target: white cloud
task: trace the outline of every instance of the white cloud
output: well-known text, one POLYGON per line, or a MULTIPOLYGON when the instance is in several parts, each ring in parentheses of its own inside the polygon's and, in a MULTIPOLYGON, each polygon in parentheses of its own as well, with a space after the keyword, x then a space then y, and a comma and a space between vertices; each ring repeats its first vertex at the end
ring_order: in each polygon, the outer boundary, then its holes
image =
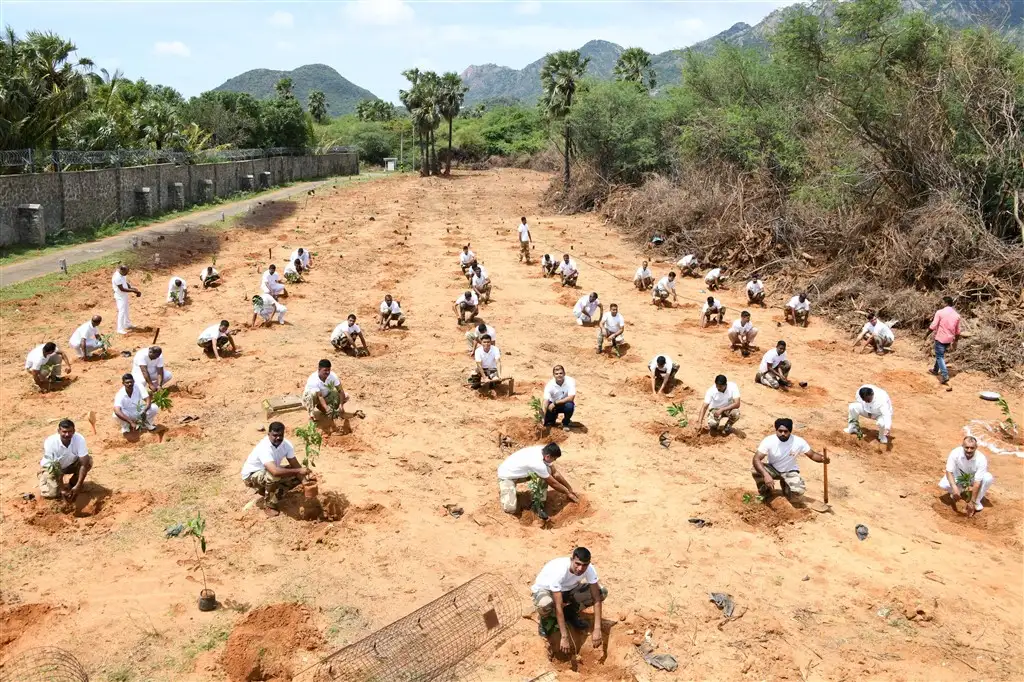
POLYGON ((276 11, 267 19, 267 23, 271 26, 279 28, 292 28, 294 24, 294 17, 291 13, 284 11, 276 11))
POLYGON ((190 56, 191 52, 189 47, 180 41, 157 41, 153 47, 153 53, 159 55, 166 55, 186 58, 190 56))
POLYGON ((383 26, 405 23, 412 20, 415 13, 412 7, 403 0, 357 0, 345 4, 344 14, 355 23, 383 26))
POLYGON ((539 14, 542 10, 542 3, 538 0, 523 0, 517 4, 515 10, 516 13, 522 15, 534 15, 539 14))

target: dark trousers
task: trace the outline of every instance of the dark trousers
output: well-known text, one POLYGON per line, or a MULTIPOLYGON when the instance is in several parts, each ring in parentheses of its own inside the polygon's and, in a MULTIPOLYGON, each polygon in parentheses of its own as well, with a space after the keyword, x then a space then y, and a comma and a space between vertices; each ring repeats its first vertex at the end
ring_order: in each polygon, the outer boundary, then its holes
POLYGON ((568 425, 571 421, 572 416, 575 408, 574 403, 571 401, 560 405, 555 404, 551 410, 545 412, 544 421, 544 426, 551 426, 555 425, 558 414, 564 414, 563 425, 568 425))

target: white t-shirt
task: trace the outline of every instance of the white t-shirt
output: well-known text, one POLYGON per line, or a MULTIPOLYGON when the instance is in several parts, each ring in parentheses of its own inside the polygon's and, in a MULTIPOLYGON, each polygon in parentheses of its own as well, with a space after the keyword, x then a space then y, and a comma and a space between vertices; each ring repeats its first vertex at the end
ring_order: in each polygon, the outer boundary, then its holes
POLYGON ((69 339, 69 345, 73 348, 79 348, 83 340, 95 342, 98 342, 98 330, 93 325, 91 319, 78 327, 69 339))
POLYGON ((485 352, 482 345, 477 347, 474 354, 474 358, 476 362, 480 363, 481 367, 485 369, 497 369, 497 363, 501 356, 500 351, 496 345, 492 344, 489 351, 485 352))
POLYGON ((748 281, 746 286, 746 290, 751 294, 755 295, 764 291, 764 286, 762 281, 758 279, 748 281))
POLYGON ((379 309, 381 314, 385 314, 390 312, 393 315, 397 315, 401 313, 401 309, 399 305, 398 301, 393 299, 390 305, 390 307, 386 301, 382 301, 379 309))
POLYGON ((172 277, 168 282, 167 302, 171 302, 172 298, 171 297, 172 293, 176 293, 180 302, 183 299, 187 289, 187 283, 183 278, 177 277, 172 277), (181 287, 177 287, 175 284, 176 281, 181 281, 182 283, 181 287))
POLYGON ((753 329, 752 323, 748 322, 745 325, 742 321, 742 318, 737 318, 732 324, 729 329, 729 332, 746 333, 750 333, 753 329))
POLYGON ((488 278, 487 272, 481 266, 479 274, 474 271, 474 273, 471 281, 471 285, 475 288, 484 286, 488 278))
POLYGON ((624 330, 625 321, 620 312, 613 315, 610 311, 604 313, 601 319, 601 324, 609 333, 616 334, 624 330))
POLYGON ((53 434, 44 441, 44 453, 39 465, 45 468, 54 462, 58 462, 63 470, 74 463, 76 459, 79 459, 88 455, 88 450, 85 439, 81 434, 76 432, 72 437, 68 446, 64 446, 58 433, 53 434))
POLYGON ((578 316, 582 313, 584 313, 588 316, 592 317, 600 304, 599 298, 591 302, 587 293, 578 300, 574 307, 574 314, 578 316))
POLYGON ((485 325, 485 331, 480 333, 479 329, 479 325, 473 327, 471 331, 478 339, 484 334, 490 335, 492 342, 496 342, 496 333, 493 327, 489 325, 485 325))
POLYGON ((643 280, 644 279, 653 279, 653 274, 650 268, 639 267, 636 271, 634 277, 634 282, 643 280))
POLYGON ((304 393, 310 393, 314 391, 318 392, 321 396, 326 397, 329 391, 329 386, 333 386, 340 389, 340 380, 332 370, 329 374, 326 380, 321 380, 317 372, 313 372, 307 380, 304 391, 304 393))
POLYGON ((570 258, 569 262, 565 262, 564 259, 559 263, 558 272, 565 275, 570 275, 577 272, 576 264, 574 260, 570 258))
POLYGON ((162 376, 164 365, 164 358, 163 353, 155 359, 149 359, 149 347, 142 347, 135 355, 132 362, 132 374, 135 378, 136 384, 144 384, 145 380, 142 373, 142 367, 145 366, 150 377, 154 379, 162 376))
POLYGON ((530 237, 529 228, 527 224, 521 223, 518 227, 519 238, 521 242, 530 242, 530 237))
POLYGON ((674 280, 670 280, 668 276, 666 275, 659 280, 655 287, 655 291, 659 290, 665 292, 675 291, 676 285, 674 280))
POLYGON ((653 372, 658 371, 670 372, 673 366, 673 360, 668 354, 662 354, 654 357, 649 364, 649 370, 653 372), (663 370, 658 367, 657 361, 658 357, 665 357, 665 364, 663 370))
POLYGON ((220 325, 216 324, 205 329, 198 337, 198 341, 203 343, 216 340, 227 334, 220 331, 220 325))
POLYGON ((348 321, 346 320, 336 326, 331 335, 331 340, 338 340, 345 334, 353 335, 361 333, 361 327, 357 324, 349 325, 348 321))
POLYGON ((570 571, 572 561, 570 557, 560 557, 547 562, 537 576, 534 584, 530 589, 534 593, 544 590, 552 592, 563 592, 575 589, 582 584, 598 584, 598 575, 594 566, 590 564, 581 576, 574 575, 570 571))
POLYGON ((455 300, 458 305, 459 303, 466 304, 470 306, 477 306, 479 302, 479 299, 476 292, 470 292, 470 299, 467 301, 465 294, 461 295, 455 300))
POLYGON ((788 440, 784 442, 780 441, 777 435, 773 434, 763 439, 757 448, 758 453, 767 455, 767 463, 780 473, 784 473, 792 471, 800 471, 796 461, 798 456, 810 452, 810 447, 804 439, 791 434, 788 440))
POLYGON ((128 296, 128 292, 121 291, 118 287, 123 285, 126 289, 129 285, 129 284, 126 276, 121 274, 119 270, 115 270, 112 279, 112 287, 115 296, 120 296, 124 297, 128 296))
POLYGON ((782 362, 787 360, 787 353, 779 354, 776 348, 770 348, 764 355, 759 367, 759 372, 763 374, 767 372, 771 368, 776 368, 782 362))
POLYGON ((705 301, 702 308, 702 313, 706 313, 710 310, 717 312, 721 309, 722 305, 719 299, 713 299, 713 305, 710 305, 705 301))
POLYGON ((268 463, 273 463, 278 466, 283 466, 283 462, 295 457, 294 449, 291 443, 286 439, 282 440, 281 444, 275 448, 271 443, 268 437, 264 437, 250 453, 241 471, 241 476, 244 481, 254 473, 265 470, 268 463))
POLYGON ((869 403, 865 402, 860 396, 860 390, 858 389, 856 396, 856 401, 861 404, 866 412, 873 415, 882 415, 892 417, 893 413, 893 406, 890 398, 886 391, 874 385, 864 385, 859 388, 869 388, 873 391, 873 400, 869 403))
POLYGON ((869 322, 865 323, 861 331, 862 336, 865 334, 870 333, 890 342, 894 341, 894 335, 890 328, 884 323, 879 320, 873 325, 869 322))
POLYGON ((257 310, 254 308, 255 312, 262 315, 271 315, 277 309, 277 302, 269 293, 264 292, 259 295, 262 301, 262 307, 257 310))
POLYGON ((681 268, 689 268, 693 264, 697 262, 697 257, 693 254, 687 254, 682 257, 676 264, 681 268))
POLYGON ((207 266, 209 267, 201 269, 200 274, 200 280, 203 281, 212 276, 219 274, 217 270, 211 266, 207 266))
POLYGON ((716 385, 712 385, 706 392, 704 399, 704 403, 708 405, 710 409, 718 409, 732 403, 736 400, 740 398, 740 393, 737 385, 733 381, 728 381, 725 392, 719 392, 716 385))
POLYGON ((797 296, 793 296, 787 304, 787 307, 792 308, 798 311, 809 311, 810 306, 809 299, 802 302, 799 299, 799 295, 795 295, 797 296))
POLYGON ((704 278, 705 282, 710 282, 717 279, 721 276, 721 268, 714 268, 707 273, 704 278))
MULTIPOLYGON (((281 277, 276 271, 272 273, 268 270, 264 272, 261 281, 261 288, 266 293, 271 293, 271 284, 278 285, 281 277)), ((274 288, 280 288, 279 285, 274 288)))
POLYGON ((976 451, 974 455, 971 459, 967 458, 961 445, 950 451, 946 465, 946 471, 953 474, 955 480, 962 473, 967 473, 972 475, 972 482, 978 480, 983 474, 987 472, 987 459, 980 451, 976 451))
POLYGON ((137 382, 133 386, 133 392, 131 396, 128 395, 123 385, 115 396, 113 403, 114 408, 120 408, 123 413, 131 418, 138 416, 139 412, 139 405, 145 401, 149 396, 148 392, 144 386, 137 382))
POLYGON ((550 254, 544 254, 542 258, 542 261, 545 266, 549 266, 554 263, 554 261, 551 256, 550 254))
POLYGON ((299 275, 301 274, 295 266, 293 262, 289 262, 289 264, 285 267, 284 272, 285 276, 290 274, 295 275, 299 275))
POLYGON ((39 344, 27 355, 25 363, 25 370, 36 371, 40 370, 47 359, 43 353, 44 344, 39 344))
POLYGON ((461 253, 459 258, 461 265, 467 265, 475 260, 475 255, 473 251, 469 250, 461 253))
POLYGON ((513 480, 528 478, 531 472, 542 478, 549 478, 551 474, 548 464, 544 462, 542 450, 543 446, 537 445, 523 448, 509 455, 498 467, 498 479, 513 480))
POLYGON ((301 256, 297 248, 294 252, 293 250, 288 262, 293 265, 295 260, 299 260, 303 268, 308 268, 310 260, 310 255, 307 249, 303 248, 301 256))
POLYGON ((556 402, 576 393, 576 381, 572 378, 565 375, 562 385, 559 385, 553 377, 547 384, 544 389, 543 398, 545 402, 556 402))

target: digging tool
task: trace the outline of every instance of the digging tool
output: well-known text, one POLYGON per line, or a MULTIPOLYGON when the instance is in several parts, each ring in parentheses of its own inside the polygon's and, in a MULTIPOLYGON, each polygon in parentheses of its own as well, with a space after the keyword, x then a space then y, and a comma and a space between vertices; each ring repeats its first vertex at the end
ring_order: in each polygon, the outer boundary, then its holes
POLYGON ((823 448, 823 454, 824 458, 823 467, 823 500, 825 504, 828 504, 828 463, 827 448, 823 448))

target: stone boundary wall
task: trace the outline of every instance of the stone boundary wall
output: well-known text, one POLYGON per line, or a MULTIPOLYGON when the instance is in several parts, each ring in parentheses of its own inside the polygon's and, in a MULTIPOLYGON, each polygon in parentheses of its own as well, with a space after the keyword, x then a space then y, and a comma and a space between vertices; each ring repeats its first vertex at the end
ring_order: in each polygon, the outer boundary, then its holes
POLYGON ((190 207, 204 203, 204 181, 212 181, 212 196, 226 198, 244 189, 251 174, 253 189, 260 187, 260 172, 269 171, 271 186, 326 177, 359 174, 358 153, 354 151, 312 156, 284 156, 200 165, 169 164, 58 173, 0 175, 0 246, 22 243, 39 243, 40 231, 25 225, 25 216, 41 209, 45 235, 50 236, 62 230, 76 231, 144 215, 154 216, 175 210, 177 183, 181 183, 184 207, 190 207), (19 206, 35 205, 41 208, 18 211, 19 206), (148 193, 139 192, 143 188, 149 188, 148 193))

